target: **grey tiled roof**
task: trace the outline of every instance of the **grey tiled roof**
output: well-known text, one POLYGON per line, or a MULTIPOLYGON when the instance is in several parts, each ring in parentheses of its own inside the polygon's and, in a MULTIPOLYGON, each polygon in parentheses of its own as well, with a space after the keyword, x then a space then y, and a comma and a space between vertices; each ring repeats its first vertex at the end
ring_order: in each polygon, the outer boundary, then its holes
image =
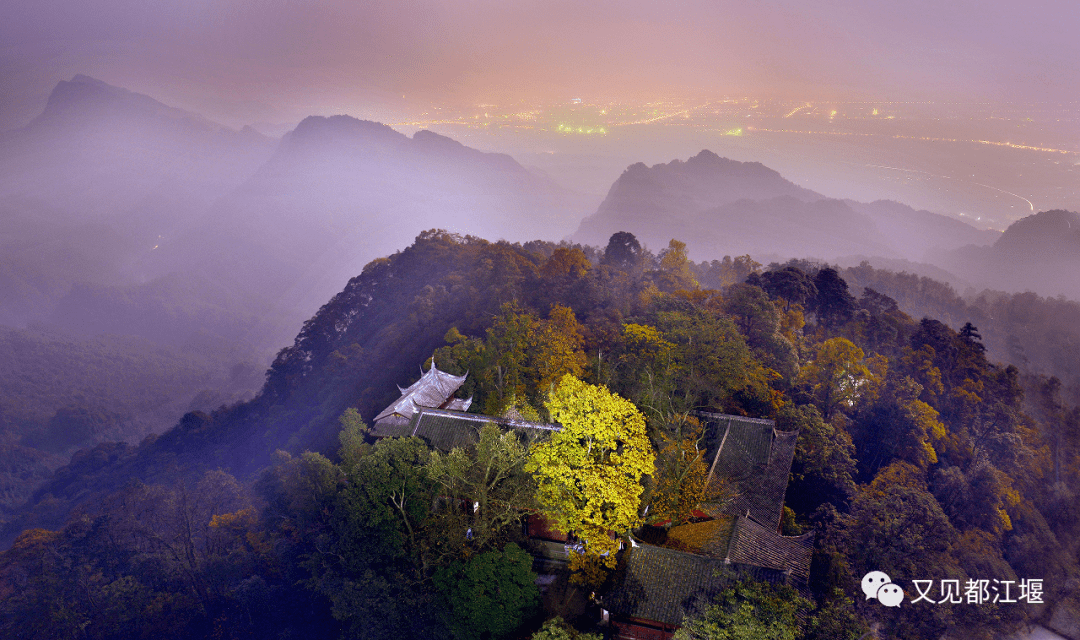
POLYGON ((738 518, 731 536, 726 559, 733 563, 779 571, 792 577, 792 582, 799 586, 808 582, 813 548, 814 533, 809 533, 795 537, 783 536, 747 518, 738 518))
POLYGON ((383 418, 376 422, 371 429, 371 433, 375 438, 394 437, 408 437, 411 433, 411 419, 400 415, 395 414, 383 418))
MULTIPOLYGON (((615 587, 603 599, 603 606, 614 614, 679 626, 685 616, 695 615, 730 583, 747 577, 776 584, 788 584, 806 594, 813 544, 813 533, 797 537, 781 536, 746 518, 727 519, 716 521, 718 537, 707 541, 701 550, 704 554, 640 544, 626 551, 625 567, 616 572, 615 587)), ((679 529, 699 527, 710 523, 697 523, 673 528, 672 535, 679 529)))
POLYGON ((710 556, 739 566, 740 571, 747 570, 756 577, 773 582, 789 582, 798 587, 807 584, 813 548, 813 533, 795 537, 784 536, 745 517, 726 516, 715 520, 681 525, 673 528, 668 532, 665 546, 676 548, 683 551, 710 556))
POLYGON ((624 567, 618 571, 614 589, 603 598, 603 607, 614 614, 679 626, 684 618, 700 612, 702 605, 714 598, 735 578, 734 572, 725 565, 724 560, 654 546, 641 544, 628 549, 624 567))
POLYGON ((457 376, 438 370, 433 360, 431 368, 406 389, 399 388, 402 395, 393 403, 380 412, 373 420, 375 427, 373 434, 377 436, 392 435, 381 433, 383 427, 380 423, 394 416, 399 416, 407 420, 412 418, 420 407, 443 407, 466 380, 467 375, 457 376))
POLYGON ((710 423, 709 444, 716 447, 707 482, 714 488, 725 480, 734 483, 735 498, 720 504, 704 505, 702 510, 715 517, 726 514, 748 516, 761 524, 775 528, 779 525, 798 433, 775 431, 774 421, 719 414, 701 413, 706 422, 710 423))
POLYGON ((730 516, 724 516, 716 519, 693 523, 688 523, 676 526, 668 530, 664 546, 687 552, 700 554, 722 559, 727 557, 731 539, 736 523, 737 518, 730 516))
POLYGON ((420 408, 400 435, 421 437, 433 448, 446 452, 456 447, 465 447, 477 443, 479 431, 485 423, 495 423, 505 430, 512 429, 519 432, 524 438, 541 437, 560 428, 556 425, 518 420, 511 420, 489 416, 442 409, 420 408))
POLYGON ((776 531, 779 524, 798 432, 778 432, 772 420, 704 413, 698 414, 710 424, 705 447, 713 456, 707 482, 714 486, 724 481, 734 483, 736 498, 703 507, 716 520, 681 525, 668 531, 666 544, 679 549, 639 545, 628 551, 625 568, 617 575, 615 588, 603 600, 605 608, 618 615, 650 620, 668 625, 680 625, 684 617, 695 613, 701 603, 713 598, 733 579, 746 576, 773 583, 786 583, 806 592, 813 549, 813 533, 795 537, 782 536, 776 531))

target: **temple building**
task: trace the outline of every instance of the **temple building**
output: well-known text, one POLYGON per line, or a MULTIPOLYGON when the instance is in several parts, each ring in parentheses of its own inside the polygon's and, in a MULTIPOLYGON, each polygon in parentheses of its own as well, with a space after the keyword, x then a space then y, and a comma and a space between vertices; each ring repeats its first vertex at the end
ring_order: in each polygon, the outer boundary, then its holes
POLYGON ((720 503, 702 505, 702 511, 715 518, 728 515, 745 517, 769 529, 778 529, 781 520, 790 471, 794 456, 798 431, 785 432, 777 431, 773 420, 700 412, 696 413, 707 426, 710 434, 709 444, 715 443, 716 448, 709 471, 707 483, 714 493, 722 493, 720 484, 725 483, 735 492, 733 498, 720 503))
POLYGON ((414 383, 405 389, 398 387, 401 394, 400 398, 388 406, 376 416, 373 422, 372 434, 376 437, 408 436, 410 423, 415 415, 424 408, 466 411, 471 404, 472 398, 465 399, 455 398, 454 394, 464 383, 468 374, 457 376, 438 370, 433 359, 431 367, 414 383))
POLYGON ((687 616, 695 616, 729 584, 744 577, 791 586, 807 596, 814 535, 784 536, 778 532, 798 432, 777 431, 773 420, 707 413, 697 413, 706 425, 706 454, 712 461, 707 482, 712 490, 723 495, 719 501, 702 505, 699 512, 710 519, 669 528, 659 544, 635 544, 625 553, 612 590, 601 599, 614 631, 613 638, 624 640, 670 640, 687 616))

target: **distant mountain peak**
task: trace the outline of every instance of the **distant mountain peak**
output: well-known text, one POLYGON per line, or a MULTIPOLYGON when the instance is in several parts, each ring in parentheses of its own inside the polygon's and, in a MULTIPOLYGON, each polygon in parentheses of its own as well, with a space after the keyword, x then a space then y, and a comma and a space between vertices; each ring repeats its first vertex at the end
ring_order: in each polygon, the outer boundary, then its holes
POLYGON ((128 99, 135 99, 142 98, 153 101, 148 97, 137 94, 125 89, 111 85, 103 81, 81 74, 77 74, 69 81, 59 81, 50 94, 43 116, 53 115, 73 109, 128 99))
POLYGON ((710 161, 714 162, 727 159, 721 157, 715 153, 707 149, 704 149, 696 155, 690 158, 687 162, 699 162, 710 161))
POLYGON ((405 138, 403 134, 399 133, 387 125, 373 121, 360 119, 347 115, 321 116, 313 115, 307 117, 300 122, 295 131, 304 135, 310 131, 329 130, 355 133, 360 132, 364 133, 375 132, 405 138))
POLYGON ((420 130, 415 133, 411 141, 414 150, 431 157, 440 157, 445 161, 455 162, 468 160, 482 162, 492 168, 510 172, 524 174, 529 172, 509 155, 502 153, 486 152, 469 147, 454 139, 428 130, 420 130))
POLYGON ((449 137, 424 129, 416 132, 413 136, 413 141, 431 145, 437 145, 449 148, 458 149, 466 147, 462 143, 449 137))
POLYGON ((1080 255, 1080 214, 1065 210, 1058 209, 1039 212, 1021 219, 1011 224, 994 245, 994 249, 999 252, 1029 255, 1033 259, 1037 256, 1044 256, 1048 253, 1059 254, 1063 252, 1073 255, 1080 255))
POLYGON ((83 74, 77 74, 69 81, 60 81, 54 88, 41 115, 36 119, 34 123, 81 123, 87 118, 155 119, 186 123, 212 131, 225 128, 200 115, 164 104, 147 95, 131 91, 83 74))
MULTIPOLYGON (((777 172, 757 162, 743 162, 722 157, 709 150, 705 149, 685 161, 677 159, 649 167, 640 162, 629 166, 616 181, 595 213, 585 219, 573 237, 576 241, 603 245, 613 231, 628 230, 651 246, 663 246, 671 237, 673 220, 691 226, 704 223, 691 221, 706 211, 742 200, 765 200, 785 196, 804 202, 822 200, 822 196, 788 181, 777 172)), ((699 235, 698 229, 687 229, 682 235, 687 239, 699 235)))
POLYGON ((372 121, 359 119, 346 115, 309 116, 300 122, 295 129, 287 134, 282 141, 282 149, 288 151, 334 147, 359 150, 402 145, 409 141, 408 137, 385 124, 372 121))
POLYGON ((88 84, 100 87, 103 87, 127 92, 127 90, 116 87, 98 79, 82 74, 76 74, 70 81, 71 83, 88 84))
POLYGON ((743 162, 722 157, 706 149, 685 161, 677 159, 649 167, 640 162, 630 165, 611 189, 617 196, 617 188, 646 184, 656 186, 666 183, 672 188, 693 194, 702 200, 702 209, 748 197, 755 199, 773 197, 779 195, 789 195, 806 200, 821 199, 819 195, 795 185, 781 176, 778 172, 758 162, 743 162))

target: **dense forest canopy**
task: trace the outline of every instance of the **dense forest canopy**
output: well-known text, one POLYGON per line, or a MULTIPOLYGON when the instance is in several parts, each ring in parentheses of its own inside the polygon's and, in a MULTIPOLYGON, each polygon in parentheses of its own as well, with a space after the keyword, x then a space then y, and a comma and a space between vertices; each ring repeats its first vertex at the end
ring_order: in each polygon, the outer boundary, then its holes
MULTIPOLYGON (((1042 580, 1045 602, 1055 605, 1067 597, 1077 577, 1080 428, 1076 350, 1078 304, 1028 295, 986 294, 968 302, 933 281, 861 267, 845 270, 804 262, 764 267, 746 256, 695 264, 677 239, 653 256, 630 234, 616 233, 603 249, 545 242, 498 243, 432 230, 401 252, 372 262, 306 324, 293 345, 279 352, 260 395, 250 402, 186 415, 173 430, 134 446, 103 445, 81 453, 42 488, 6 533, 14 545, 0 557, 0 626, 9 637, 295 637, 524 637, 560 611, 536 592, 519 514, 497 505, 546 509, 543 446, 481 429, 475 446, 439 453, 417 438, 370 439, 365 426, 432 357, 443 371, 469 375, 462 391, 479 413, 572 423, 576 403, 601 388, 595 404, 642 422, 641 435, 622 434, 611 452, 643 449, 625 517, 609 528, 625 535, 639 523, 688 520, 705 496, 700 455, 704 436, 696 410, 772 418, 783 431, 800 430, 782 524, 785 534, 816 532, 809 599, 798 602, 776 588, 747 581, 731 589, 687 629, 740 628, 752 637, 857 639, 871 628, 894 638, 991 637, 1051 611, 1025 603, 884 607, 862 598, 858 579, 870 570, 887 570, 896 580, 1042 580), (445 505, 475 502, 472 512, 445 505)), ((602 562, 577 567, 580 579, 603 594, 608 567, 602 562)), ((572 637, 574 630, 550 622, 535 637, 572 637)))

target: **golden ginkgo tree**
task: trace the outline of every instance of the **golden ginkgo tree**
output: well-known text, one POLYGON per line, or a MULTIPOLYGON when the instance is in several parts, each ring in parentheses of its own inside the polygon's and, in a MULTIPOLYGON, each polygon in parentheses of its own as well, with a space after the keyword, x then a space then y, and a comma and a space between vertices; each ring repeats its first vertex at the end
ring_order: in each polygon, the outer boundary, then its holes
POLYGON ((640 524, 639 508, 643 489, 641 479, 654 470, 655 454, 646 433, 645 419, 632 403, 600 386, 589 385, 569 375, 562 377, 549 395, 546 405, 552 419, 563 427, 549 439, 532 447, 526 469, 534 473, 538 483, 538 500, 545 515, 559 530, 576 535, 584 544, 583 552, 577 561, 589 561, 613 568, 618 542, 612 534, 623 534, 640 524))

